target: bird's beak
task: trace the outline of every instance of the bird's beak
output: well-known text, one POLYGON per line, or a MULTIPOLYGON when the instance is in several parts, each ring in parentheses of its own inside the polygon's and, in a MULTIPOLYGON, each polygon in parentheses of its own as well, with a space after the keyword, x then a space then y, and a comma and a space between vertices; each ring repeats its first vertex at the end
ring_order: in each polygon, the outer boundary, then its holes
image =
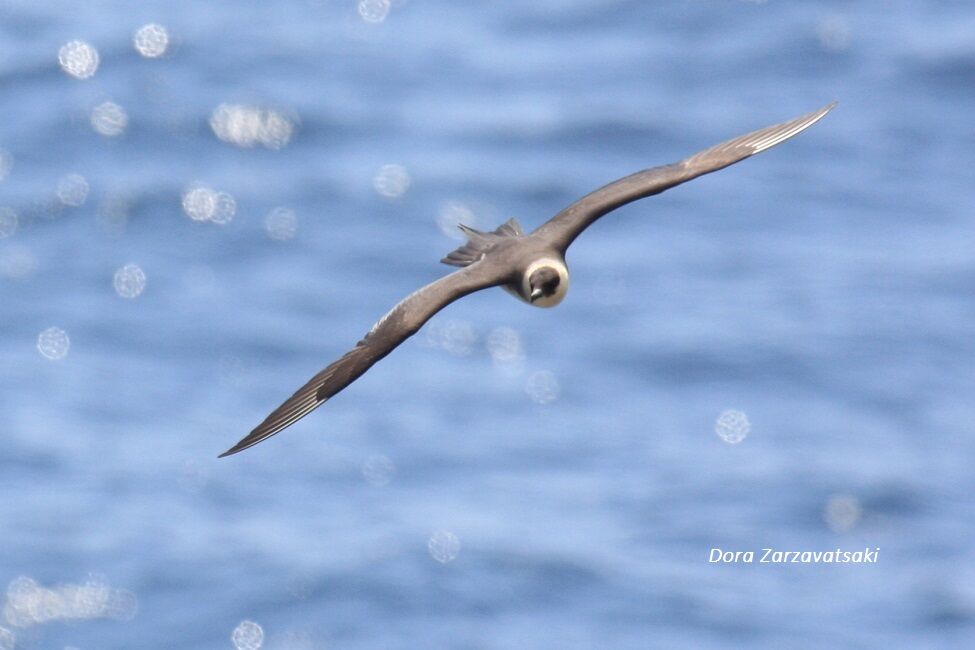
POLYGON ((539 298, 544 294, 540 288, 534 288, 530 295, 530 302, 534 302, 534 301, 539 298))

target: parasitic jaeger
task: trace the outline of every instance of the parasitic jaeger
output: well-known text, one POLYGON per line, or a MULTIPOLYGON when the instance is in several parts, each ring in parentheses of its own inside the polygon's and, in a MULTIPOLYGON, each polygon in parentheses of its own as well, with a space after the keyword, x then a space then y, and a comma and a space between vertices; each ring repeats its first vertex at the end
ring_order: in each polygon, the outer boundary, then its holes
POLYGON ((529 234, 525 234, 517 220, 511 219, 492 232, 481 232, 463 224, 459 226, 468 239, 467 243, 447 255, 441 262, 462 268, 415 291, 396 305, 346 354, 317 374, 235 445, 220 456, 235 454, 264 440, 296 422, 353 382, 418 330, 435 314, 452 302, 472 293, 489 287, 500 286, 527 303, 537 307, 553 307, 563 300, 568 288, 569 274, 564 259, 565 252, 578 235, 602 216, 630 202, 656 194, 705 174, 719 170, 787 140, 816 123, 835 106, 835 101, 825 107, 792 120, 764 128, 713 146, 676 163, 650 168, 612 182, 576 201, 529 234))

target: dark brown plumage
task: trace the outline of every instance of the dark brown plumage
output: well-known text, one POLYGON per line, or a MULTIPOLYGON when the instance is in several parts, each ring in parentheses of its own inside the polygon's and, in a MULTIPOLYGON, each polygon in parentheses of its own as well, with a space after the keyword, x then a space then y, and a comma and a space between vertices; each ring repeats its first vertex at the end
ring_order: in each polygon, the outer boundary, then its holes
POLYGON ((477 265, 459 270, 436 281, 415 292, 399 303, 379 321, 351 350, 317 374, 272 413, 247 436, 219 457, 231 455, 256 444, 280 431, 313 410, 354 381, 406 339, 414 334, 425 322, 446 305, 472 292, 499 284, 503 278, 494 270, 488 267, 477 265))
POLYGON ((600 217, 627 203, 656 194, 702 175, 721 169, 787 140, 820 120, 836 103, 789 121, 758 130, 711 147, 676 163, 648 169, 615 181, 587 195, 566 208, 527 236, 514 218, 489 234, 461 225, 469 241, 440 261, 462 268, 412 293, 388 312, 352 350, 317 374, 239 442, 220 457, 230 455, 263 441, 303 417, 350 384, 422 327, 433 315, 452 302, 475 291, 501 285, 530 304, 546 307, 558 304, 568 287, 568 272, 564 263, 564 253, 577 236, 600 217))

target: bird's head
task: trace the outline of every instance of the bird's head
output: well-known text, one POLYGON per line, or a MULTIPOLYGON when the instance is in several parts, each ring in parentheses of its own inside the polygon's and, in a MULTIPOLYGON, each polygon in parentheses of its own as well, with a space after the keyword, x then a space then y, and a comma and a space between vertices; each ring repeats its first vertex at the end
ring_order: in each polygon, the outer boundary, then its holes
POLYGON ((560 282, 560 277, 557 270, 549 266, 544 266, 534 271, 529 277, 529 287, 530 291, 529 298, 531 302, 554 295, 558 289, 560 282))
POLYGON ((524 286, 524 297, 531 305, 539 307, 552 307, 560 303, 566 294, 568 287, 568 272, 564 264, 555 260, 542 260, 530 266, 525 275, 526 279, 524 286))

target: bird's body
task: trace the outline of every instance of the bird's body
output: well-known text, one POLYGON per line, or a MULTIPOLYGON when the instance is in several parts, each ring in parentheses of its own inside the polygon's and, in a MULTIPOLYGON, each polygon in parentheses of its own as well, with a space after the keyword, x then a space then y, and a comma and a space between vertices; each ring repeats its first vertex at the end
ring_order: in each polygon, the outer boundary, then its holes
POLYGON ((316 375, 239 442, 220 456, 237 453, 266 439, 293 423, 346 387, 418 330, 439 310, 461 297, 488 287, 500 286, 527 303, 539 307, 554 307, 565 297, 569 286, 569 274, 564 257, 569 246, 581 232, 603 215, 625 204, 660 192, 702 175, 718 170, 787 140, 817 122, 833 108, 835 103, 801 117, 738 137, 695 154, 677 163, 648 169, 615 181, 585 196, 560 212, 530 234, 526 234, 513 218, 492 232, 481 232, 464 225, 459 226, 469 240, 440 261, 461 268, 410 294, 381 318, 354 348, 316 375))

